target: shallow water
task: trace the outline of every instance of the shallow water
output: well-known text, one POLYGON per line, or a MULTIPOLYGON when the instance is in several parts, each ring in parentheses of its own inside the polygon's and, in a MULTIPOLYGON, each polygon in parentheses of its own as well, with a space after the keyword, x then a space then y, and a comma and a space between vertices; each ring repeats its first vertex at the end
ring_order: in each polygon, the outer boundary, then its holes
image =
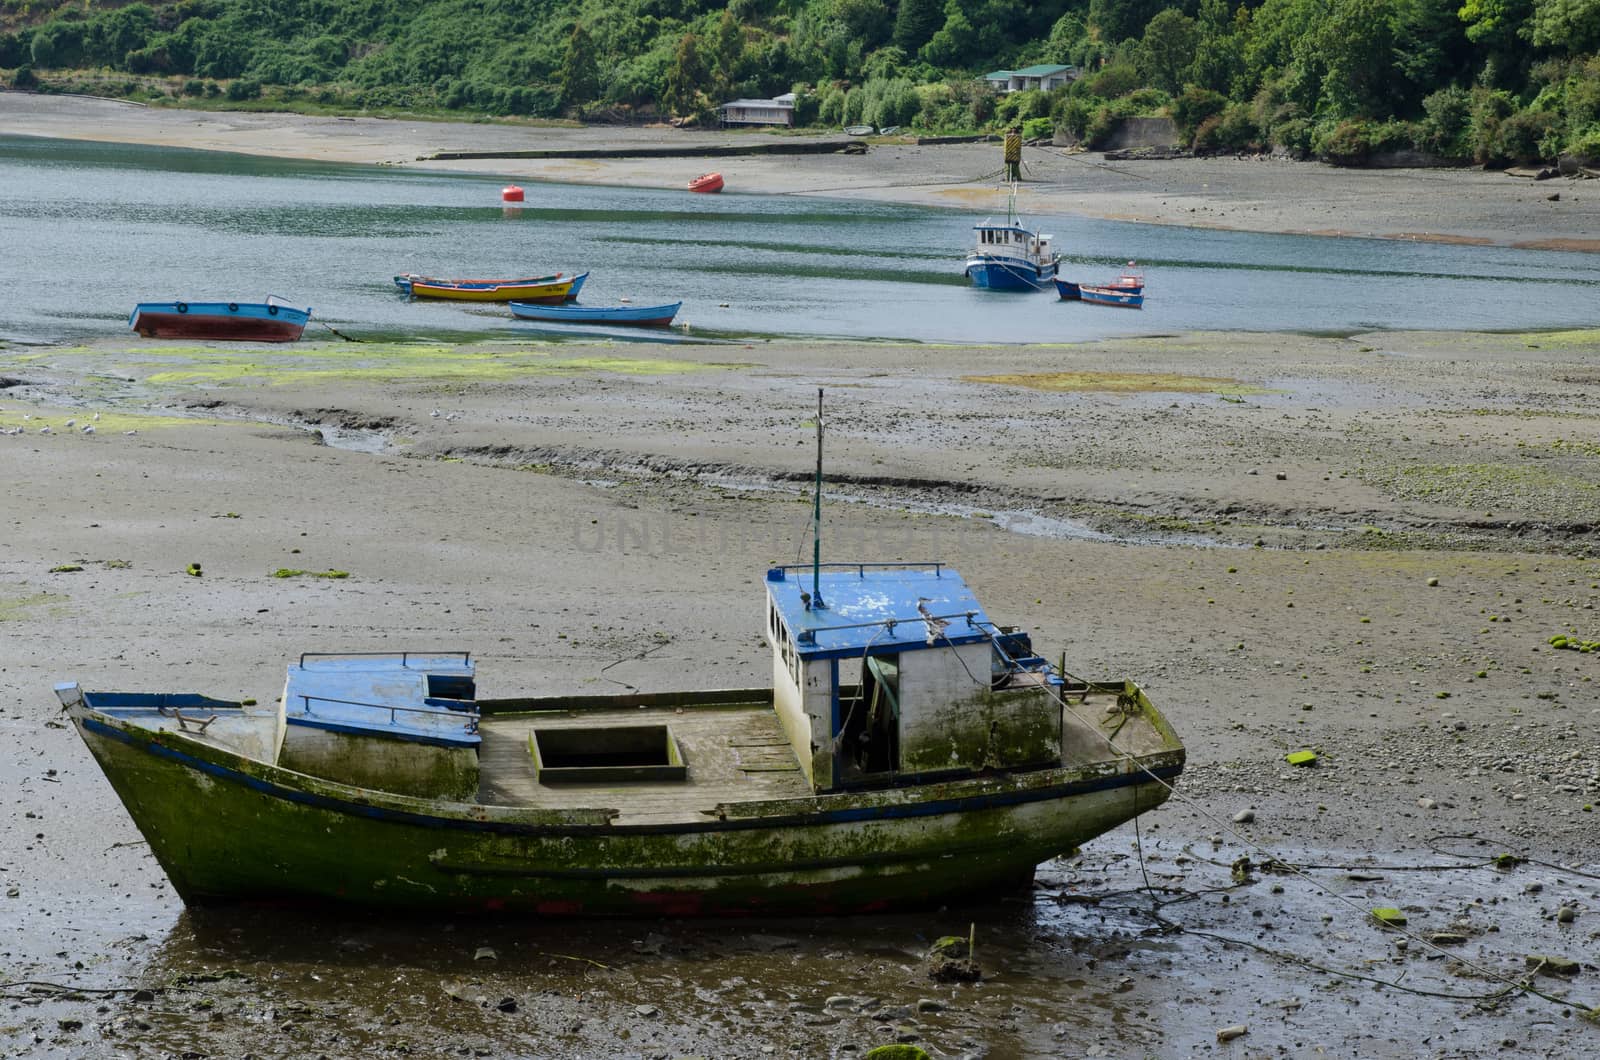
MULTIPOLYGON (((1063 303, 1052 295, 974 291, 960 273, 975 217, 963 211, 841 200, 532 184, 523 206, 503 206, 498 178, 283 160, 175 149, 0 136, 0 341, 50 343, 121 334, 135 302, 179 298, 259 301, 270 293, 314 309, 314 320, 356 337, 663 338, 656 329, 574 328, 514 321, 503 307, 410 302, 390 284, 395 272, 484 276, 591 270, 584 304, 684 302, 673 336, 742 339, 781 336, 945 342, 1070 342, 1112 335, 1206 329, 1284 331, 1469 328, 1518 330, 1600 323, 1600 256, 1503 248, 1193 230, 1054 216, 1029 218, 1063 252, 1063 276, 1084 281, 1111 278, 1122 261, 1137 258, 1147 273, 1149 298, 1142 312, 1063 303)), ((993 211, 1003 215, 1005 198, 996 190, 993 211)))

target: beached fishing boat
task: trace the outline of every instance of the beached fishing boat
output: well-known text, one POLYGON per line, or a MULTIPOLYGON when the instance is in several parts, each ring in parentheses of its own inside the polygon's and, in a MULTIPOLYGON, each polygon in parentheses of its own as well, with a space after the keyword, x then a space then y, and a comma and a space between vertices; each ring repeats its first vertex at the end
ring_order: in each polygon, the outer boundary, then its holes
POLYGON ((1025 887, 1037 866, 1164 802, 1186 761, 1183 743, 1132 680, 1080 681, 1035 653, 1028 635, 994 622, 957 572, 938 564, 822 564, 820 542, 809 565, 768 569, 763 580, 763 631, 771 651, 772 687, 694 692, 479 699, 475 665, 469 653, 304 655, 289 666, 282 697, 272 708, 192 694, 101 692, 59 683, 56 695, 185 902, 248 900, 330 902, 421 911, 565 915, 797 914, 899 910, 1025 887))
POLYGON ((965 261, 964 272, 975 287, 1002 290, 1048 290, 1057 273, 1060 258, 1050 247, 1050 236, 1038 234, 1023 225, 1015 210, 1015 186, 1010 193, 1007 220, 1003 223, 986 222, 974 226, 975 248, 965 261))
POLYGON ((688 191, 700 193, 717 193, 724 189, 724 180, 720 173, 712 172, 698 176, 688 182, 688 191))
POLYGON ((847 135, 854 136, 868 136, 873 134, 875 130, 872 125, 863 124, 844 127, 844 131, 847 135))
POLYGON ((413 298, 425 298, 460 301, 487 302, 519 302, 556 305, 575 298, 589 275, 585 272, 569 278, 564 277, 546 280, 486 283, 474 282, 438 282, 416 279, 410 281, 410 293, 413 298))
POLYGON ((543 305, 514 302, 509 307, 517 318, 545 322, 665 327, 670 325, 681 306, 681 302, 652 306, 618 305, 614 306, 543 305))
POLYGON ((298 309, 270 295, 264 303, 224 302, 187 302, 183 301, 140 303, 131 312, 128 323, 140 335, 150 337, 232 341, 289 342, 299 340, 311 315, 311 308, 298 309))
POLYGON ((1087 304, 1132 308, 1142 308, 1144 297, 1142 290, 1132 290, 1112 287, 1079 284, 1079 299, 1087 304))

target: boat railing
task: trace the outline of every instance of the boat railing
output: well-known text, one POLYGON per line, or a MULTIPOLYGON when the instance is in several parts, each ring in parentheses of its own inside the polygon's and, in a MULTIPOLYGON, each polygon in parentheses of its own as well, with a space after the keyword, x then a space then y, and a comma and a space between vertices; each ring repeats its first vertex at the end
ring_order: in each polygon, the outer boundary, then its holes
POLYGON ((904 617, 892 617, 857 623, 819 626, 802 629, 796 635, 797 640, 809 643, 814 641, 817 633, 829 633, 845 630, 882 627, 891 632, 898 624, 915 622, 938 623, 942 624, 964 618, 968 625, 983 630, 985 623, 977 618, 980 612, 972 610, 941 615, 921 614, 904 617))
MULTIPOLYGON (((855 569, 863 578, 867 569, 932 569, 937 577, 941 575, 943 566, 941 562, 895 561, 885 562, 826 562, 819 564, 804 563, 800 564, 781 565, 772 569, 782 571, 787 575, 790 571, 807 571, 818 567, 831 570, 844 570, 855 569)), ((880 623, 868 623, 865 625, 875 625, 880 623)), ((831 627, 835 628, 850 628, 848 627, 831 627)))
POLYGON ((299 666, 304 669, 308 659, 369 658, 390 658, 399 657, 402 667, 409 668, 411 657, 417 657, 432 660, 444 657, 460 656, 464 666, 470 663, 470 651, 450 650, 418 652, 369 651, 365 652, 305 652, 301 654, 299 666))
POLYGON ((333 706, 353 707, 380 712, 388 711, 390 726, 400 725, 398 715, 401 713, 448 717, 454 720, 466 720, 465 731, 472 733, 477 731, 477 717, 475 713, 464 713, 460 710, 390 704, 379 704, 303 694, 296 695, 302 705, 302 713, 309 717, 315 717, 316 713, 312 708, 313 702, 333 706))

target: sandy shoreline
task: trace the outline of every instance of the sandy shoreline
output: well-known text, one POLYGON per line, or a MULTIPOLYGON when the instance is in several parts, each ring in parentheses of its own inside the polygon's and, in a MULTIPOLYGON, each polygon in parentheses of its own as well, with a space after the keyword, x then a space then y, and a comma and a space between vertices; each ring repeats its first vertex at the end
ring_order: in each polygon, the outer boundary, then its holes
MULTIPOLYGON (((1600 253, 1600 191, 1588 182, 1562 178, 1539 182, 1478 170, 1352 170, 1278 160, 1221 158, 1109 163, 1099 154, 1028 147, 1021 207, 1029 214, 1068 214, 1145 223, 1251 231, 1473 243, 1600 253)), ((724 143, 765 134, 612 127, 569 128, 159 109, 95 99, 0 92, 0 133, 239 152, 293 158, 487 174, 515 179, 678 189, 709 164, 693 158, 418 161, 439 151, 501 151, 579 147, 724 143)), ((1000 149, 994 144, 924 146, 883 142, 862 155, 768 156, 716 160, 730 191, 859 198, 987 211, 992 209, 1000 149)))

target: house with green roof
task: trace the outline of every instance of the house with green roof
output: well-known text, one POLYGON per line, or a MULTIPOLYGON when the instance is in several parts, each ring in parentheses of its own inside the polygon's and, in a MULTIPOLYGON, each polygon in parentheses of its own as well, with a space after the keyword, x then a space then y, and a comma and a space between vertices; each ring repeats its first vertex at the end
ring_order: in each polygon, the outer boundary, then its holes
POLYGON ((1069 65, 1040 64, 1014 71, 996 71, 983 75, 982 80, 1000 94, 1028 90, 1050 91, 1069 83, 1078 77, 1078 68, 1069 65))

